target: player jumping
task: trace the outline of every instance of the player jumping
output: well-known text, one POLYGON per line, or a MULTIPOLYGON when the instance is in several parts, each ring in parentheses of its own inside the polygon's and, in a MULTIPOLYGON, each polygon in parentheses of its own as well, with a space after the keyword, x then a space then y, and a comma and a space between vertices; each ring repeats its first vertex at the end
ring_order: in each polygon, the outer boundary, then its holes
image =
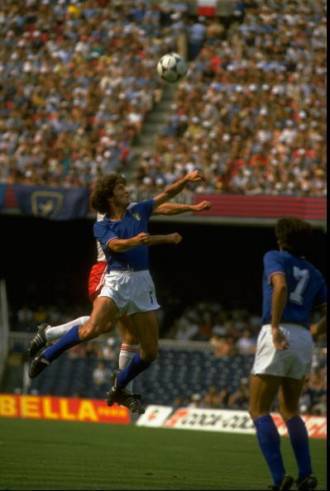
MULTIPOLYGON (((37 332, 31 340, 29 354, 32 359, 49 343, 56 341, 69 331, 73 326, 82 325, 89 319, 89 316, 82 316, 60 325, 54 326, 44 323, 37 327, 37 332)), ((128 316, 125 315, 117 321, 117 326, 122 342, 120 349, 118 364, 120 370, 126 367, 139 349, 139 342, 137 337, 134 333, 128 316)), ((97 261, 92 267, 89 274, 88 283, 88 290, 89 298, 92 304, 99 294, 103 286, 108 267, 107 261, 103 250, 99 242, 97 242, 97 261)), ((163 215, 167 216, 180 214, 188 212, 200 212, 209 209, 211 205, 209 201, 202 201, 195 204, 184 204, 167 202, 154 209, 153 215, 163 215)), ((126 391, 133 392, 133 380, 126 387, 126 391)), ((103 220, 104 215, 98 214, 97 221, 103 220)), ((109 323, 108 332, 112 330, 113 326, 109 323)))
POLYGON ((313 346, 312 336, 309 330, 310 318, 313 308, 319 306, 323 309, 324 315, 317 325, 316 333, 325 331, 326 291, 325 281, 321 273, 304 257, 312 229, 308 223, 296 218, 287 217, 279 220, 276 225, 275 232, 280 251, 268 251, 264 257, 263 292, 263 326, 258 337, 255 359, 251 374, 249 411, 255 425, 258 442, 273 479, 272 491, 290 489, 294 481, 292 477, 286 476, 280 448, 280 437, 270 413, 272 404, 277 394, 279 395, 280 414, 285 421, 299 471, 296 487, 298 491, 308 491, 316 488, 318 480, 313 476, 309 448, 308 435, 305 424, 299 414, 298 404, 306 376, 310 372, 313 346))
MULTIPOLYGON (((158 349, 158 324, 155 312, 159 307, 156 297, 154 285, 149 272, 148 246, 164 242, 163 237, 160 241, 147 233, 149 219, 154 209, 175 196, 190 182, 198 182, 204 178, 199 171, 193 171, 169 186, 153 199, 129 206, 129 196, 124 178, 117 174, 103 177, 97 181, 92 197, 92 205, 100 213, 106 213, 106 218, 94 225, 94 236, 101 244, 106 256, 110 272, 105 276, 105 283, 99 295, 94 302, 91 317, 81 326, 74 326, 58 341, 35 357, 30 366, 30 376, 34 377, 62 353, 73 346, 108 331, 110 323, 114 324, 118 318, 125 314, 129 316, 135 333, 140 343, 140 353, 136 353, 128 366, 118 374, 113 389, 109 392, 108 405, 115 403, 131 406, 134 402, 134 398, 124 390, 127 384, 150 365, 157 355, 158 349)), ((177 235, 174 242, 178 241, 177 235)))

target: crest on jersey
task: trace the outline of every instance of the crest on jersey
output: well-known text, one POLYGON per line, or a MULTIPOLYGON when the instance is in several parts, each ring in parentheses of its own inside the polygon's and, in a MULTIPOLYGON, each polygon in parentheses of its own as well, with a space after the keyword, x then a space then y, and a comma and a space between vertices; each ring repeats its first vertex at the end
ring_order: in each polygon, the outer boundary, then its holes
POLYGON ((44 217, 51 217, 57 214, 61 209, 63 205, 63 200, 64 198, 62 193, 54 191, 34 191, 31 196, 31 207, 33 215, 44 217))
POLYGON ((135 213, 132 213, 133 217, 138 221, 142 220, 141 219, 141 215, 137 212, 133 212, 135 213))

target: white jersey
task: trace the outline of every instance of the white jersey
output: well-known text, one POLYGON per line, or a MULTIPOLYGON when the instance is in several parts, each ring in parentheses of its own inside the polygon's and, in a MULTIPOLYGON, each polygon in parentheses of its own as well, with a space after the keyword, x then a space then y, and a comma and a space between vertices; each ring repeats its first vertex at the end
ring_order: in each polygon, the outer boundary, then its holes
MULTIPOLYGON (((103 250, 99 241, 96 241, 97 249, 97 262, 105 262, 106 260, 106 258, 103 250)), ((99 221, 103 220, 105 214, 97 213, 97 219, 95 220, 99 221)))

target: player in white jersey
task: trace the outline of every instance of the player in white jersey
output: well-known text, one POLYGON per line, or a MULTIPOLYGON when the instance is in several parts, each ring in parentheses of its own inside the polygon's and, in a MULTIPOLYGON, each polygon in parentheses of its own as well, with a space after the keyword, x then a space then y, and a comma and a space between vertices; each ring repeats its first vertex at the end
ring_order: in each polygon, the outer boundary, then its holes
MULTIPOLYGON (((46 345, 58 339, 65 334, 75 325, 83 325, 89 318, 89 316, 82 316, 63 324, 54 326, 45 323, 37 327, 37 332, 30 344, 30 357, 32 358, 38 354, 46 345)), ((125 368, 130 362, 139 349, 139 341, 131 326, 129 316, 124 315, 117 321, 116 326, 119 332, 122 342, 120 349, 118 363, 119 369, 125 368)), ((101 291, 107 271, 107 262, 102 248, 98 241, 96 241, 97 251, 97 259, 90 270, 88 281, 88 292, 89 298, 92 303, 101 291)), ((209 201, 202 201, 195 204, 183 204, 167 202, 161 205, 155 209, 153 214, 167 216, 180 214, 188 212, 198 213, 209 209, 211 205, 209 201)), ((133 381, 131 381, 126 388, 128 391, 132 391, 133 381)), ((97 213, 97 221, 103 220, 104 215, 97 213)), ((107 331, 112 331, 112 325, 110 322, 107 331)))

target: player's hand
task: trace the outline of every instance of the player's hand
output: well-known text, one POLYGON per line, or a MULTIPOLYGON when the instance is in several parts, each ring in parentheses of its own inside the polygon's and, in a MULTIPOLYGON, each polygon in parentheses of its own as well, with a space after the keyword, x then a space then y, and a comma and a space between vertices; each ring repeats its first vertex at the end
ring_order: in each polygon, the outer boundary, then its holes
POLYGON ((170 243, 175 244, 179 244, 182 240, 182 236, 178 233, 173 233, 168 235, 170 236, 169 237, 170 243))
POLYGON ((198 170, 194 170, 186 174, 185 178, 187 182, 198 182, 204 180, 205 180, 205 178, 202 173, 202 172, 198 170))
POLYGON ((198 212, 210 209, 212 205, 211 202, 207 201, 202 201, 194 205, 192 205, 192 211, 194 211, 198 212))
POLYGON ((137 245, 148 245, 150 238, 150 234, 143 232, 140 233, 135 236, 135 237, 137 245))
POLYGON ((287 338, 279 328, 272 327, 272 336, 273 344, 276 350, 283 350, 288 349, 289 344, 287 338))

